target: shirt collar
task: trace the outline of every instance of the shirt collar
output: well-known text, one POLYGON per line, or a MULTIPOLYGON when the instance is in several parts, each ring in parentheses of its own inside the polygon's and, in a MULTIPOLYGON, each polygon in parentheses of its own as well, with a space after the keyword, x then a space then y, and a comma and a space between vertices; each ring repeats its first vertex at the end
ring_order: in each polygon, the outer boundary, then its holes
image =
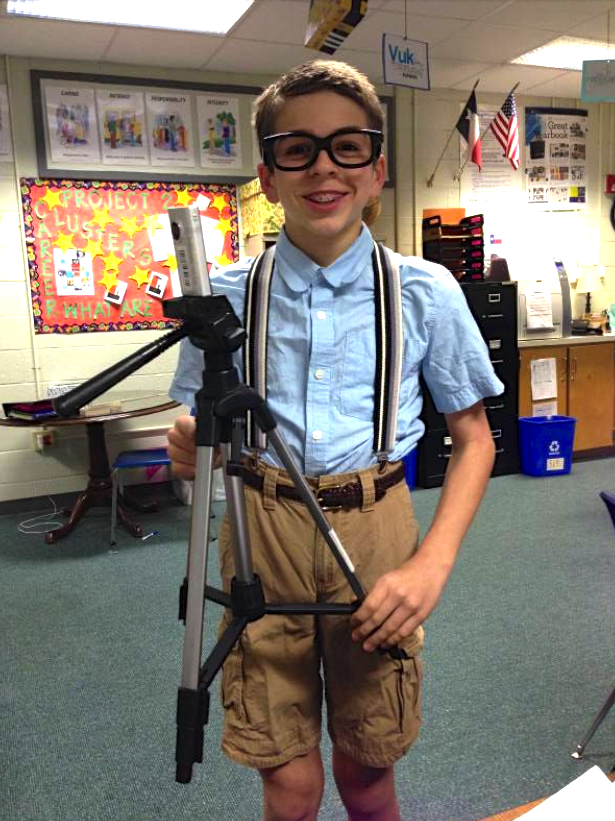
POLYGON ((371 260, 371 253, 373 242, 371 235, 367 227, 363 224, 360 235, 347 250, 330 265, 322 268, 291 242, 284 230, 281 231, 276 245, 275 260, 276 269, 287 286, 292 290, 298 293, 305 291, 320 272, 331 287, 336 288, 352 283, 362 271, 366 263, 366 259, 371 260))

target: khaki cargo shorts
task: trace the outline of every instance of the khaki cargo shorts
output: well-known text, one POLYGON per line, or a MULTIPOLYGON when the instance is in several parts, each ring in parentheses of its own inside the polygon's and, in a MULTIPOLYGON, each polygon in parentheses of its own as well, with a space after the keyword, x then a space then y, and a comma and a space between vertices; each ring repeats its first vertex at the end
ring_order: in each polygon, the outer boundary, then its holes
MULTIPOLYGON (((235 762, 261 769, 281 765, 316 748, 320 743, 322 694, 326 697, 328 730, 334 746, 357 762, 374 767, 388 767, 405 754, 418 735, 420 723, 420 700, 422 627, 402 644, 409 659, 397 660, 377 652, 367 653, 351 637, 349 615, 310 616, 267 615, 248 625, 224 663, 221 686, 224 711, 223 751, 235 762)), ((267 602, 351 602, 354 597, 346 579, 302 502, 275 497, 276 483, 291 484, 286 472, 260 464, 254 472, 266 477, 263 491, 246 487, 246 506, 254 570, 261 578, 267 602)), ((418 529, 405 480, 388 489, 384 498, 370 505, 369 488, 380 469, 376 466, 360 473, 339 474, 310 481, 315 488, 363 479, 365 507, 325 511, 367 592, 381 575, 405 562, 418 547, 418 529)), ((219 535, 220 565, 224 589, 228 591, 234 571, 229 522, 225 516, 219 535)), ((231 621, 230 611, 225 611, 220 631, 231 621)), ((384 468, 386 474, 400 465, 393 462, 384 468)))

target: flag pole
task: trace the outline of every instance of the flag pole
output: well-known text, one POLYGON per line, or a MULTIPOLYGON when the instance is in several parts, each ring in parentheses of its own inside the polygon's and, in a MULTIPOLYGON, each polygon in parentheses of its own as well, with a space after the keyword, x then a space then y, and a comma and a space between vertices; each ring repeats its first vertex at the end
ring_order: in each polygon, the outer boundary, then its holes
MULTIPOLYGON (((467 164, 469 157, 464 162, 453 176, 453 181, 458 182, 464 169, 467 164)), ((481 142, 489 129, 493 120, 493 118, 485 128, 481 135, 480 133, 479 139, 481 142)), ((515 85, 508 94, 505 98, 504 103, 512 95, 519 85, 520 81, 515 84, 515 85)))
MULTIPOLYGON (((433 172, 427 180, 427 187, 432 188, 435 175, 449 145, 453 135, 457 129, 456 125, 450 133, 448 139, 444 148, 437 162, 433 172)), ((475 90, 480 80, 477 80, 472 89, 470 96, 475 90)))

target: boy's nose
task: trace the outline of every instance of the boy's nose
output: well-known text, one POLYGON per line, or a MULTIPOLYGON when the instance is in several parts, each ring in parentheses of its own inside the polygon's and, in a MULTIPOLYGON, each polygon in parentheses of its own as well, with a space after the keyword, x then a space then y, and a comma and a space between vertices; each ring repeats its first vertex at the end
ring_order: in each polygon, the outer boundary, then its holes
POLYGON ((316 158, 309 170, 312 171, 317 171, 321 173, 325 172, 329 172, 332 170, 336 170, 338 167, 332 160, 324 146, 318 150, 316 158))

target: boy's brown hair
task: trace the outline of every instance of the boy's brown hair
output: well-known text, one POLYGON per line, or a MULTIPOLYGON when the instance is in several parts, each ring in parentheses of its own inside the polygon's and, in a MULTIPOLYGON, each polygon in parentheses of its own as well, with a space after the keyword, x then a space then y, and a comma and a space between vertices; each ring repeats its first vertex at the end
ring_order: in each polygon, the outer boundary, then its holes
POLYGON ((262 92, 254 104, 254 124, 259 144, 262 152, 263 138, 275 132, 275 121, 287 98, 323 91, 332 91, 353 100, 366 112, 369 127, 380 131, 383 127, 383 111, 374 88, 369 79, 352 66, 342 62, 317 59, 292 68, 262 92))
MULTIPOLYGON (((383 110, 373 85, 366 76, 353 67, 343 62, 316 59, 304 63, 291 69, 264 90, 255 101, 253 122, 261 152, 263 154, 263 138, 275 132, 275 121, 288 98, 324 91, 332 91, 353 100, 366 112, 369 128, 382 131, 384 123, 383 110)), ((375 222, 380 212, 379 198, 375 198, 368 203, 363 213, 363 219, 369 225, 375 222)))

